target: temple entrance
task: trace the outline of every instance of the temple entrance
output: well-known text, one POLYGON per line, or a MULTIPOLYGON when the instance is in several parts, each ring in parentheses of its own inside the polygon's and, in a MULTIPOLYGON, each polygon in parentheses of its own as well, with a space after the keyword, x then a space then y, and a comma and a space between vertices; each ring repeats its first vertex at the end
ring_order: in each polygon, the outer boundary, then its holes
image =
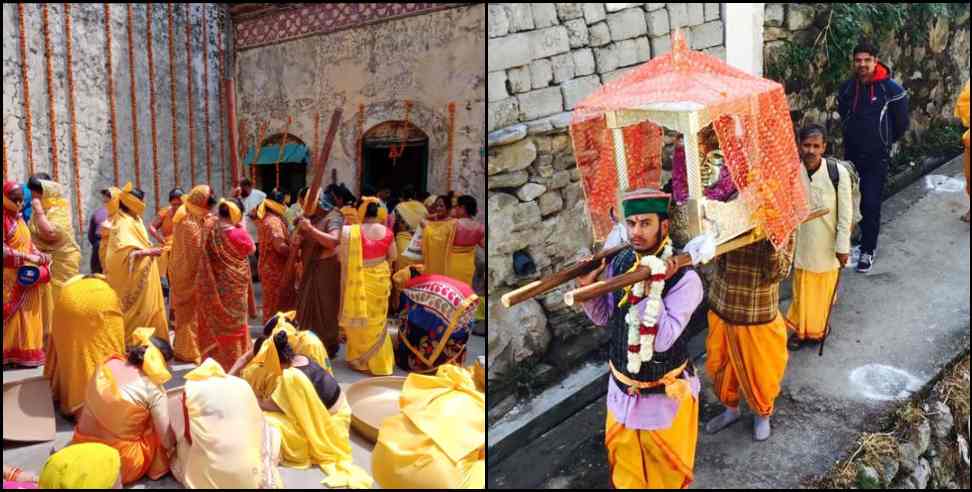
POLYGON ((254 148, 250 148, 244 161, 245 173, 249 174, 255 166, 254 186, 258 189, 268 193, 276 187, 277 181, 276 162, 280 162, 280 190, 291 196, 292 200, 296 198, 300 189, 307 184, 307 170, 310 159, 309 150, 302 140, 292 135, 286 135, 286 144, 282 156, 280 146, 284 140, 284 134, 278 134, 265 139, 259 156, 254 164, 254 148))
POLYGON ((407 185, 413 186, 416 191, 426 191, 428 183, 429 137, 417 127, 409 123, 407 131, 403 132, 405 121, 388 121, 375 126, 365 133, 362 144, 362 150, 364 167, 361 186, 369 186, 377 190, 388 188, 394 191, 400 190, 407 185))

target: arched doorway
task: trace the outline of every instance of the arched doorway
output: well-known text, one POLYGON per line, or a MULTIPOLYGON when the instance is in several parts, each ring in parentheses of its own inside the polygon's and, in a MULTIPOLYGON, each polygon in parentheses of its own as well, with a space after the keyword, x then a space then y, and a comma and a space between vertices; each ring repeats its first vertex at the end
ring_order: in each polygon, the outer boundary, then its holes
MULTIPOLYGON (((309 150, 303 141, 294 135, 284 134, 277 134, 266 138, 263 142, 260 154, 255 163, 255 187, 268 193, 276 187, 277 181, 276 162, 280 161, 280 189, 294 200, 300 189, 306 185, 307 179, 307 170, 310 159, 309 150), (281 145, 287 143, 281 156, 281 145)), ((244 163, 248 175, 254 162, 255 149, 251 147, 248 151, 244 163)))
POLYGON ((387 121, 373 127, 365 133, 361 143, 363 160, 362 187, 369 186, 377 190, 387 188, 393 191, 399 190, 410 184, 417 191, 426 191, 428 184, 429 138, 421 129, 409 123, 403 140, 404 121, 387 121), (401 147, 400 156, 393 152, 401 147))

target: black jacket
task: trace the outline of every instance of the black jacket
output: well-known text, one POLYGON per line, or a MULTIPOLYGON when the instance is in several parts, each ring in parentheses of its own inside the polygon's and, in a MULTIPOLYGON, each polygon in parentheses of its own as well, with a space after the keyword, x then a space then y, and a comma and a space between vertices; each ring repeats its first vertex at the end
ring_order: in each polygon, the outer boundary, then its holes
POLYGON ((838 92, 838 110, 842 121, 846 159, 860 165, 865 161, 876 159, 888 159, 892 145, 902 137, 909 127, 909 100, 907 92, 898 84, 891 79, 892 75, 891 70, 879 62, 871 82, 863 83, 855 78, 842 84, 838 92))

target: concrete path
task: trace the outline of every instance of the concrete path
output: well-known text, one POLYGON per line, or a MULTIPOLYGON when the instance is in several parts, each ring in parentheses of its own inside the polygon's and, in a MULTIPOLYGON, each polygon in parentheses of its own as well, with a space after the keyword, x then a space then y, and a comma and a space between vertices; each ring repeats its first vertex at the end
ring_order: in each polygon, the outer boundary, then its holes
MULTIPOLYGON (((38 473, 49 455, 52 448, 58 450, 67 445, 73 434, 73 426, 55 410, 57 435, 55 441, 25 445, 3 442, 3 463, 38 473)), ((327 488, 319 483, 326 477, 316 466, 306 470, 278 467, 286 488, 297 489, 327 488)), ((371 473, 371 455, 374 445, 365 439, 352 428, 351 437, 354 462, 371 473)), ((332 362, 335 378, 345 387, 369 376, 351 370, 344 360, 344 347, 332 362)), ((160 480, 156 481, 143 479, 126 488, 139 489, 162 489, 183 488, 171 475, 167 475, 160 480)), ((184 385, 183 376, 194 368, 193 364, 177 363, 170 367, 173 377, 166 385, 169 390, 184 385)), ((477 357, 485 355, 485 337, 473 336, 469 340, 466 365, 471 365, 477 357)), ((36 369, 3 370, 3 382, 17 381, 42 375, 43 368, 36 369)), ((250 332, 253 337, 262 335, 262 327, 257 320, 251 320, 250 332)), ((396 366, 394 376, 408 376, 396 366)), ((259 300, 261 286, 258 282, 256 292, 259 300)))
MULTIPOLYGON (((969 349, 970 323, 970 227, 957 219, 969 208, 966 194, 928 191, 923 179, 884 203, 885 219, 875 269, 867 276, 846 270, 833 320, 834 332, 821 359, 813 347, 792 354, 773 421, 774 437, 762 444, 752 439, 752 413, 744 409, 743 420, 716 436, 699 433, 694 488, 796 488, 827 472, 848 450, 858 432, 878 430, 880 416, 932 379, 950 360, 969 349)), ((567 434, 589 433, 590 438, 566 450, 551 444, 548 451, 568 456, 556 472, 541 478, 546 488, 605 488, 609 486, 606 456, 603 445, 604 399, 600 398, 540 439, 567 434)), ((722 410, 706 376, 701 425, 722 410)), ((962 178, 961 161, 956 160, 933 172, 962 178)))

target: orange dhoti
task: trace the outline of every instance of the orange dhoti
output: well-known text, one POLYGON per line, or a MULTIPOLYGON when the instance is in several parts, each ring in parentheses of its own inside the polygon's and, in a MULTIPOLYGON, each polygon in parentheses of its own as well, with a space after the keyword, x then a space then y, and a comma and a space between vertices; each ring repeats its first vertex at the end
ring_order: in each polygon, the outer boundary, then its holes
POLYGON ((610 411, 607 412, 605 444, 607 448, 612 488, 621 489, 685 489, 694 481, 694 464, 698 433, 699 405, 697 398, 689 397, 683 400, 670 428, 656 431, 628 429, 618 422, 610 411))
POLYGON ((787 333, 785 322, 780 314, 771 324, 745 326, 728 324, 715 313, 709 311, 709 333, 706 345, 708 358, 706 368, 714 383, 714 392, 726 407, 737 408, 743 394, 752 412, 765 417, 773 414, 775 400, 779 393, 788 360, 787 333))
POLYGON ((798 339, 802 341, 821 341, 825 335, 832 299, 837 300, 834 296, 834 290, 837 286, 839 271, 819 273, 796 269, 793 283, 794 299, 786 318, 787 327, 794 331, 798 339))

